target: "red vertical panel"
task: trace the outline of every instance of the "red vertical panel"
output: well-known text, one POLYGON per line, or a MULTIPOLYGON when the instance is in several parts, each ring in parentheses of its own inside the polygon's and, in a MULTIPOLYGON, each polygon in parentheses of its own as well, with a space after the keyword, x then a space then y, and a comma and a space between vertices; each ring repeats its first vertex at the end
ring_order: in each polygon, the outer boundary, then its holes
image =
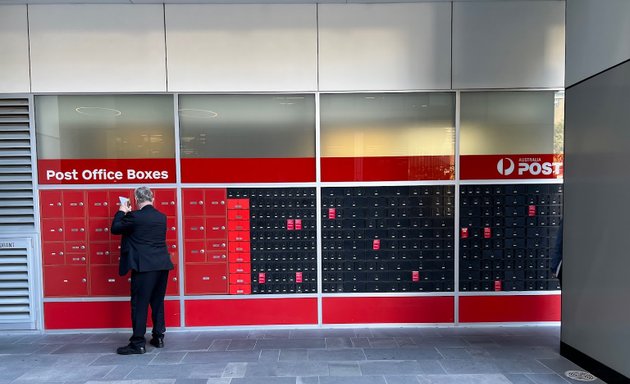
POLYGON ((561 295, 501 295, 499 296, 464 296, 460 297, 460 322, 528 322, 551 321, 560 321, 561 317, 561 295))
MULTIPOLYGON (((44 303, 44 323, 45 329, 78 329, 101 328, 129 328, 131 325, 130 305, 128 301, 117 301, 115 302, 48 302, 44 303)), ((165 303, 165 319, 167 327, 180 327, 180 319, 179 302, 175 300, 167 300, 165 303)))
POLYGON ((278 299, 250 299, 206 300, 191 300, 185 302, 186 320, 188 326, 270 325, 285 324, 317 324, 317 298, 280 298, 278 299))
POLYGON ((423 297, 324 297, 322 307, 323 323, 328 324, 397 323, 454 323, 454 297, 423 296, 423 297))

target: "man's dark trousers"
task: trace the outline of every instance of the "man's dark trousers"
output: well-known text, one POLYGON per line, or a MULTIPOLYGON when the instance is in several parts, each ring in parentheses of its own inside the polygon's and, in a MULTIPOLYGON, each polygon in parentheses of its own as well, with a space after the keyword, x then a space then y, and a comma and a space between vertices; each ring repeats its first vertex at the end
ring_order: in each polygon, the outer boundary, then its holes
POLYGON ((144 347, 146 342, 145 338, 147 318, 148 306, 151 305, 153 328, 152 333, 153 337, 162 338, 165 332, 164 307, 164 298, 167 286, 169 270, 160 270, 158 271, 140 272, 132 271, 131 276, 131 311, 133 334, 130 340, 131 344, 138 347, 144 347))

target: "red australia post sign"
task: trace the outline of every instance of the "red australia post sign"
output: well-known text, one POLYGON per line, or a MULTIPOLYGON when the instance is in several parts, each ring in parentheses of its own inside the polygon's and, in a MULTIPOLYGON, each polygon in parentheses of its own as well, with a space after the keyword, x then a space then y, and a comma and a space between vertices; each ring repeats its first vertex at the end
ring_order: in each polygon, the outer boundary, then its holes
POLYGON ((460 156, 460 178, 464 180, 493 179, 554 179, 563 177, 563 155, 559 154, 519 154, 515 155, 464 155, 460 156))
POLYGON ((157 159, 38 159, 38 176, 39 184, 137 184, 176 183, 175 166, 175 159, 157 159))

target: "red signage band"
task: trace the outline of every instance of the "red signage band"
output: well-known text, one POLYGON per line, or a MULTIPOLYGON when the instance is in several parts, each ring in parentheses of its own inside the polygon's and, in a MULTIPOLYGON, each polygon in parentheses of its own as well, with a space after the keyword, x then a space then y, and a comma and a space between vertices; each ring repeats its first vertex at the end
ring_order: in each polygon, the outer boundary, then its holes
POLYGON ((262 182, 315 182, 315 158, 217 158, 213 159, 203 158, 182 158, 181 163, 181 175, 183 183, 199 183, 262 182))
POLYGON ((460 179, 465 180, 500 179, 555 179, 563 177, 563 154, 512 154, 510 155, 464 155, 460 156, 460 179))
POLYGON ((432 180, 453 180, 455 175, 454 168, 454 156, 390 156, 368 157, 321 157, 321 169, 322 181, 328 182, 347 181, 379 181, 432 180))
POLYGON ((175 159, 158 158, 154 159, 38 159, 38 178, 40 184, 145 184, 172 183, 176 182, 175 159))

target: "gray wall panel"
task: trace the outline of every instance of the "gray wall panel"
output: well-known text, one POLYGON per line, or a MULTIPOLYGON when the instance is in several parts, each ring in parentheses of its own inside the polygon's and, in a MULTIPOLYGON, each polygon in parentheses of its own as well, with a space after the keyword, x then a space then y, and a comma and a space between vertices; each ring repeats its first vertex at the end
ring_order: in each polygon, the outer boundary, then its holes
POLYGON ((24 5, 0 5, 0 93, 26 93, 30 91, 29 65, 28 38, 27 13, 27 7, 24 5))
POLYGON ((567 89, 565 137, 566 166, 564 175, 565 191, 564 261, 562 311, 562 341, 607 366, 630 377, 630 367, 627 362, 630 351, 630 308, 627 304, 627 294, 630 289, 629 271, 630 265, 628 238, 630 231, 630 178, 627 173, 630 160, 630 78, 630 62, 567 89))
POLYGON ((480 88, 557 87, 564 87, 564 2, 554 1, 491 1, 487 2, 453 2, 453 89, 480 88))
POLYGON ((567 17, 566 32, 571 38, 567 39, 566 54, 566 85, 569 86, 573 84, 630 58, 630 43, 628 39, 630 35, 630 0, 608 0, 604 2, 600 0, 568 0, 566 12, 567 17))

